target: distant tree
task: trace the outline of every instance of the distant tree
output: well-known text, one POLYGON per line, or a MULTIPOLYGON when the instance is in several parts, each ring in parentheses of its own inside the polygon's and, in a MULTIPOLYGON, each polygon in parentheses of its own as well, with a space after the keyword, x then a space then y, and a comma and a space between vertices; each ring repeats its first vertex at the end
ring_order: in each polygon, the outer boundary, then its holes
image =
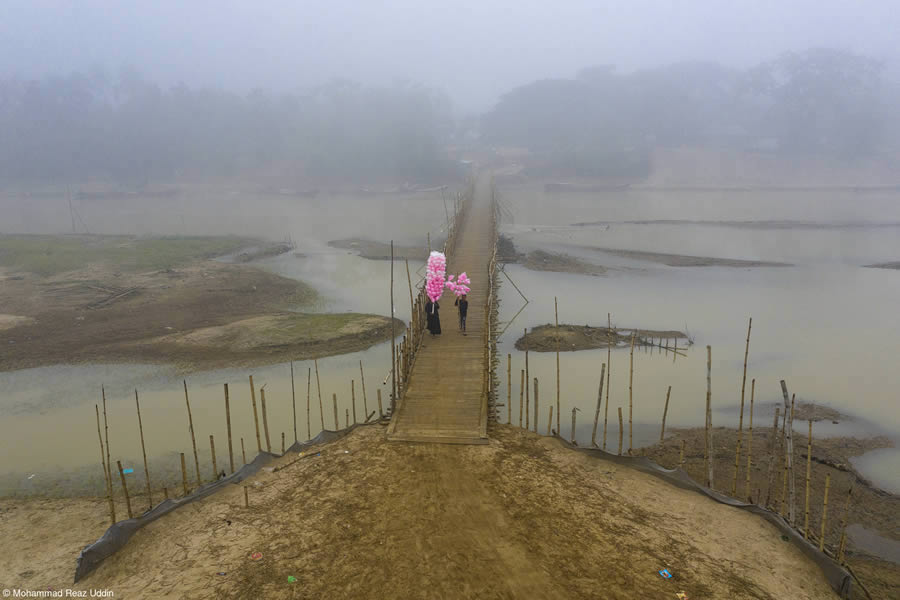
POLYGON ((340 178, 431 178, 450 172, 441 147, 453 132, 448 98, 439 91, 409 82, 388 87, 367 87, 341 80, 300 95, 275 96, 258 88, 243 97, 219 90, 193 89, 181 83, 166 90, 144 79, 138 71, 124 66, 111 78, 98 68, 89 74, 41 80, 0 79, 0 177, 3 181, 64 179, 70 181, 102 176, 135 187, 157 178, 169 178, 178 173, 229 175, 270 170, 340 178))
POLYGON ((749 70, 747 89, 769 101, 766 119, 769 127, 779 136, 781 146, 790 151, 806 153, 824 153, 845 156, 863 156, 871 154, 878 149, 884 116, 882 105, 882 66, 878 61, 846 51, 827 48, 817 48, 798 53, 787 53, 774 60, 749 70))

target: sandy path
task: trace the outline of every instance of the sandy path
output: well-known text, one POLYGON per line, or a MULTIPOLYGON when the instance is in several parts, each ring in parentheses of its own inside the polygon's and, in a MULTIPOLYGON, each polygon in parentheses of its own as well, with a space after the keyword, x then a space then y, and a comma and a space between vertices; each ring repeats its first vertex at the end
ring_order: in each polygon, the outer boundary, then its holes
MULTIPOLYGON (((138 532, 124 549, 106 561, 77 587, 113 589, 117 598, 603 598, 673 598, 682 590, 691 598, 835 599, 821 572, 764 520, 716 503, 696 493, 674 488, 648 475, 595 460, 562 448, 556 441, 500 426, 487 446, 457 446, 387 443, 382 426, 364 428, 275 473, 262 472, 249 483, 251 508, 243 509, 243 492, 239 485, 168 515, 138 532), (664 581, 656 572, 667 566, 675 576, 664 581), (262 560, 249 559, 258 550, 262 560)), ((74 572, 74 551, 51 553, 27 542, 21 556, 0 558, 0 583, 65 586, 58 574, 74 572), (23 582, 17 571, 26 562, 38 574, 23 582)), ((56 517, 34 527, 21 518, 0 521, 0 535, 29 539, 83 533, 91 542, 96 531, 81 526, 88 520, 56 511, 56 517)), ((102 519, 103 505, 97 502, 94 520, 102 519)), ((278 461, 286 465, 295 455, 278 461)))

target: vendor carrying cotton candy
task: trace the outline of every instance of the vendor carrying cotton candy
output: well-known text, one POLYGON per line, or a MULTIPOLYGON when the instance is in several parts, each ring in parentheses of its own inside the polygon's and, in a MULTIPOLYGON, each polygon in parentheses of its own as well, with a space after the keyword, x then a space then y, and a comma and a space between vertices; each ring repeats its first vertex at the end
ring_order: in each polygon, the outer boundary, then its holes
POLYGON ((440 306, 438 301, 442 294, 445 285, 446 265, 446 258, 444 254, 440 252, 434 251, 430 255, 427 264, 425 292, 428 298, 425 307, 427 328, 433 336, 441 334, 439 311, 440 306))

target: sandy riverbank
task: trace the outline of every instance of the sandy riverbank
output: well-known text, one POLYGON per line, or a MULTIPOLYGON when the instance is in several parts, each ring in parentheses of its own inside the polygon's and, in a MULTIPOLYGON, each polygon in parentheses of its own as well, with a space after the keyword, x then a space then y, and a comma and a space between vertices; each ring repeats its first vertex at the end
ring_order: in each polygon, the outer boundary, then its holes
MULTIPOLYGON (((496 427, 489 445, 473 447, 387 443, 383 427, 370 425, 321 448, 321 453, 277 459, 275 472, 261 472, 247 482, 251 507, 243 508, 243 490, 239 485, 161 518, 138 532, 124 549, 107 560, 76 587, 113 589, 118 597, 234 597, 473 598, 504 597, 555 598, 632 598, 673 597, 681 591, 689 598, 835 599, 820 570, 763 519, 715 502, 695 492, 675 488, 651 476, 567 450, 557 441, 505 426, 496 427), (666 566, 674 576, 665 580, 656 572, 666 566)), ((9 584, 35 588, 69 586, 79 545, 94 541, 104 528, 105 507, 101 501, 76 501, 71 510, 61 501, 29 501, 0 504, 0 535, 22 540, 20 549, 0 559, 0 579, 9 584), (64 528, 64 539, 49 552, 48 541, 64 528)))
MULTIPOLYGON (((891 440, 883 437, 865 438, 814 438, 811 457, 809 534, 819 543, 826 475, 830 478, 829 503, 826 524, 826 545, 834 550, 839 542, 849 487, 854 487, 847 523, 859 525, 887 539, 900 542, 896 520, 900 510, 900 497, 877 488, 854 469, 850 459, 875 449, 893 446, 891 440)), ((770 446, 773 419, 770 412, 767 417, 754 420, 750 493, 753 501, 781 510, 783 474, 782 450, 777 447, 778 456, 772 464, 770 446), (770 492, 768 487, 770 462, 773 466, 773 484, 770 492)), ((668 429, 664 443, 635 451, 666 467, 673 468, 678 465, 683 440, 685 444, 683 468, 697 481, 704 481, 704 429, 668 429)), ((871 548, 856 542, 850 535, 846 557, 847 561, 875 598, 889 598, 900 585, 900 565, 881 556, 871 548)), ((727 428, 713 428, 714 487, 730 495, 734 481, 734 464, 738 430, 727 428)), ((797 527, 804 528, 807 452, 808 436, 797 430, 794 435, 794 476, 795 480, 797 527)), ((794 414, 798 430, 806 430, 799 414, 814 420, 843 418, 840 414, 827 408, 804 405, 794 414)), ((740 469, 736 484, 737 497, 746 499, 746 468, 749 419, 745 416, 740 469)))

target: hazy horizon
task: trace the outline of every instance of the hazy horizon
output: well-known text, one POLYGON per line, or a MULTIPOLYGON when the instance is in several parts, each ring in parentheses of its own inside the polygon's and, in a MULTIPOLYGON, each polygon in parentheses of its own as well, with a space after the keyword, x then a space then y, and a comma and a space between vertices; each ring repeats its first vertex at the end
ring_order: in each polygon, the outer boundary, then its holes
POLYGON ((0 77, 36 78, 102 69, 111 74, 127 64, 160 84, 218 87, 242 93, 258 87, 283 92, 345 78, 368 84, 410 80, 446 90, 457 112, 481 112, 491 107, 504 92, 537 79, 571 77, 584 66, 612 64, 621 72, 683 61, 711 61, 744 68, 784 52, 829 45, 897 64, 898 52, 894 34, 900 27, 900 17, 891 2, 844 3, 802 0, 785 3, 766 1, 710 2, 593 2, 443 3, 390 0, 378 6, 345 0, 302 2, 273 1, 260 4, 201 1, 186 3, 167 0, 137 6, 98 0, 75 1, 15 0, 4 2, 0 24, 0 77))

